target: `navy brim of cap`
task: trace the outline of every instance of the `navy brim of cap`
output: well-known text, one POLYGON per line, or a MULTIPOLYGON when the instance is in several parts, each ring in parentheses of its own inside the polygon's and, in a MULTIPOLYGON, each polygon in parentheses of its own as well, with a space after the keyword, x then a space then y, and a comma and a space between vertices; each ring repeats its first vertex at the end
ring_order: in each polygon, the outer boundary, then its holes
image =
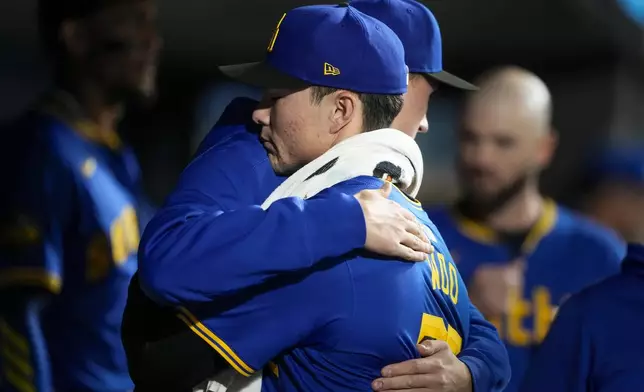
POLYGON ((440 82, 442 84, 450 86, 457 89, 473 91, 478 90, 478 87, 454 75, 444 71, 434 73, 423 73, 428 77, 440 82))
POLYGON ((219 69, 224 75, 241 82, 257 87, 267 89, 267 88, 284 89, 305 89, 311 85, 304 81, 288 75, 263 62, 255 62, 253 63, 236 64, 234 65, 220 66, 219 69))

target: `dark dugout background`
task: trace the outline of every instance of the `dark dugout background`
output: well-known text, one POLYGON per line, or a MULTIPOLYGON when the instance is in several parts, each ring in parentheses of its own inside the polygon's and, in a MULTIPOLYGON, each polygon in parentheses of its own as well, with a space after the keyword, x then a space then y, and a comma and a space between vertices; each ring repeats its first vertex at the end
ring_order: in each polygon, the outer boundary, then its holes
MULTIPOLYGON (((644 135, 644 32, 636 23, 642 12, 638 0, 438 0, 424 2, 435 12, 443 31, 446 69, 470 78, 491 66, 511 63, 526 67, 538 73, 550 85, 555 101, 555 125, 560 134, 560 146, 555 162, 543 179, 543 190, 562 201, 572 203, 578 194, 577 179, 587 155, 591 154, 595 146, 641 140, 644 135)), ((240 91, 235 85, 222 84, 216 65, 259 60, 276 21, 284 11, 298 5, 319 3, 319 1, 160 0, 161 28, 166 43, 160 71, 160 95, 154 107, 131 109, 123 126, 124 137, 133 144, 140 157, 148 191, 155 201, 160 202, 172 187, 204 130, 204 122, 210 121, 217 109, 240 91)), ((50 83, 46 61, 39 52, 36 36, 34 0, 5 0, 0 3, 0 121, 7 120, 26 108, 50 83)), ((427 170, 422 198, 426 201, 443 201, 453 197, 455 190, 451 166, 453 146, 452 132, 457 120, 460 97, 443 91, 430 106, 430 133, 417 141, 426 153, 427 170)))

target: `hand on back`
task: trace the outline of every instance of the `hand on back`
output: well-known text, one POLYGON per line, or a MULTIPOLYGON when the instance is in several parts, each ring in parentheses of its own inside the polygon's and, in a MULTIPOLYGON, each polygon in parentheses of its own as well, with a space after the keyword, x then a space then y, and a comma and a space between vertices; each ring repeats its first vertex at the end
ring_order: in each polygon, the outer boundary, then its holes
POLYGON ((508 312, 513 298, 518 295, 521 295, 523 287, 525 263, 523 259, 517 259, 505 264, 483 265, 476 270, 468 288, 469 295, 472 302, 483 314, 487 318, 494 318, 499 317, 508 312))
POLYGON ((422 225, 412 213, 388 198, 392 190, 392 183, 386 182, 381 189, 373 190, 363 190, 355 195, 362 208, 365 219, 367 233, 365 247, 368 250, 383 255, 413 261, 424 261, 429 254, 433 252, 433 247, 425 235, 422 225))

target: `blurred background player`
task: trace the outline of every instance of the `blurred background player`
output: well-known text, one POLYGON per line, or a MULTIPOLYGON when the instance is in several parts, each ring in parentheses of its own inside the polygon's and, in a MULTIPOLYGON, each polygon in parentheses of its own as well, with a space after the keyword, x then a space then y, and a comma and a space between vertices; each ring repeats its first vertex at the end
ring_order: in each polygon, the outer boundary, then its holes
POLYGON ((0 207, 2 230, 0 254, 0 344, 2 348, 3 391, 126 391, 132 388, 120 339, 120 327, 129 281, 136 268, 136 258, 139 239, 139 216, 147 209, 139 187, 139 169, 133 154, 119 139, 116 130, 125 102, 150 98, 155 92, 156 65, 160 43, 155 26, 156 18, 155 3, 146 0, 43 0, 38 9, 41 37, 54 62, 55 88, 32 110, 10 126, 4 134, 10 139, 3 146, 1 179, 8 192, 2 192, 0 207))
POLYGON ((622 265, 622 273, 597 284, 568 299, 560 309, 550 331, 534 357, 520 390, 524 392, 584 392, 590 390, 597 392, 615 392, 640 390, 644 384, 644 361, 641 354, 644 349, 644 264, 644 152, 641 148, 617 148, 602 154, 589 173, 596 187, 588 208, 594 215, 617 230, 629 244, 627 255, 622 265))
POLYGON ((560 207, 540 194, 538 183, 540 172, 549 164, 556 147, 556 136, 551 126, 552 106, 550 94, 545 84, 535 75, 521 68, 507 67, 489 71, 479 82, 480 91, 469 96, 458 135, 458 172, 462 189, 461 197, 455 206, 430 212, 430 217, 440 230, 453 255, 469 291, 472 301, 497 328, 508 349, 512 368, 512 378, 506 391, 516 391, 534 348, 545 336, 557 307, 567 296, 600 279, 618 272, 624 245, 610 232, 560 207))
POLYGON ((644 221, 644 149, 640 146, 614 148, 599 154, 588 168, 585 178, 583 190, 584 198, 582 205, 582 209, 584 213, 600 223, 612 229, 624 239, 636 239, 644 221))

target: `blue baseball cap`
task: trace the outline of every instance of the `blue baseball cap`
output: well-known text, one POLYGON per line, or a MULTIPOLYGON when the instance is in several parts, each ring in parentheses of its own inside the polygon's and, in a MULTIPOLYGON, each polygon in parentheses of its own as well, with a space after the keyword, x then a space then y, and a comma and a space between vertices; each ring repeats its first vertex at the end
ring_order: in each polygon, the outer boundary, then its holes
POLYGON ((357 10, 347 4, 341 5, 320 5, 299 7, 285 13, 279 21, 268 46, 265 59, 261 62, 219 67, 221 71, 228 76, 248 84, 263 88, 304 88, 314 85, 353 91, 359 93, 382 94, 404 94, 407 90, 408 76, 403 45, 394 32, 382 22, 357 10))
POLYGON ((591 169, 587 175, 591 181, 599 182, 604 181, 618 181, 636 184, 644 185, 644 148, 637 146, 630 146, 628 147, 617 147, 606 150, 593 160, 590 169, 591 169))
POLYGON ((463 90, 477 90, 476 86, 462 79, 443 70, 442 55, 442 41, 438 22, 430 10, 417 0, 352 0, 349 5, 383 22, 394 31, 403 43, 405 49, 406 61, 410 73, 422 74, 441 83, 463 90))

